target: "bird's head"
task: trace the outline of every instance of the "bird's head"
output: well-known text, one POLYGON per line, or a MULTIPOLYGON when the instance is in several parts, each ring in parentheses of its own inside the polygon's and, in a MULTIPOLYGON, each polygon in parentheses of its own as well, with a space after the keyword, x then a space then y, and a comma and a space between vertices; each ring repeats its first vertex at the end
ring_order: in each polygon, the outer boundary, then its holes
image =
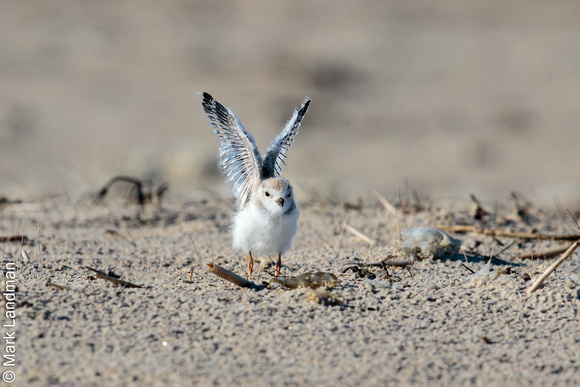
POLYGON ((264 208, 268 210, 271 213, 284 213, 289 210, 293 205, 295 207, 292 187, 286 179, 280 178, 271 178, 263 181, 260 185, 256 196, 264 208))

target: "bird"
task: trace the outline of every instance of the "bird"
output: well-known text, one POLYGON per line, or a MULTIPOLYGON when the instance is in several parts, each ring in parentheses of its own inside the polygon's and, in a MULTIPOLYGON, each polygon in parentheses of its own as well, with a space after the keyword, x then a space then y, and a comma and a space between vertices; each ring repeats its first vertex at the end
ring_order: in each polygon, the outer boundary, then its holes
POLYGON ((277 256, 274 275, 278 277, 281 270, 281 257, 291 247, 291 243, 296 233, 299 214, 294 197, 293 189, 289 181, 281 176, 287 152, 292 145, 311 101, 308 97, 304 98, 301 108, 294 111, 281 133, 272 140, 271 144, 261 156, 252 136, 244 127, 234 112, 217 101, 208 92, 202 92, 202 107, 209 120, 210 125, 220 141, 218 167, 226 177, 226 182, 233 182, 233 193, 236 199, 236 211, 232 214, 230 231, 232 235, 232 249, 246 255, 249 279, 252 275, 254 262, 253 257, 277 256))

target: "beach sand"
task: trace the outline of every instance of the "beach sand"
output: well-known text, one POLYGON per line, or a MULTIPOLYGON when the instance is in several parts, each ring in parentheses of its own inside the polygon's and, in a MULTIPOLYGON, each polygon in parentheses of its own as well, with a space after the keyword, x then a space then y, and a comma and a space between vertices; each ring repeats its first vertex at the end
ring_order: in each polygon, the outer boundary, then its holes
MULTIPOLYGON (((130 205, 113 198, 97 205, 88 197, 72 203, 66 196, 3 206, 0 227, 2 235, 24 233, 29 241, 1 243, 4 265, 15 263, 17 283, 15 385, 360 385, 577 385, 580 381, 579 275, 580 257, 575 252, 532 294, 525 293, 532 279, 557 258, 528 260, 516 259, 518 254, 569 245, 569 241, 533 240, 471 233, 453 235, 463 241, 462 253, 417 260, 410 268, 367 268, 376 278, 361 277, 348 267, 380 262, 389 257, 408 258, 398 247, 398 224, 406 223, 408 227, 464 224, 549 235, 579 234, 569 217, 532 208, 524 218, 514 215, 510 205, 497 206, 480 221, 472 219, 470 204, 449 209, 434 207, 420 210, 412 201, 406 202, 407 213, 404 218, 385 214, 379 202, 368 202, 358 209, 312 201, 300 203, 301 217, 293 247, 283 258, 283 276, 320 271, 334 273, 340 280, 318 304, 305 289, 288 289, 275 285, 252 289, 240 288, 210 273, 205 264, 211 262, 243 275, 246 261, 230 249, 229 212, 234 204, 227 200, 171 201, 161 207, 130 205), (478 284, 467 277, 483 267, 491 253, 496 256, 488 283, 478 284), (115 275, 142 288, 126 288, 97 277, 87 266, 115 275), (372 246, 344 228, 345 223, 377 242, 372 246), (200 253, 197 257, 190 236, 200 253)), ((253 277, 255 284, 268 283, 271 278, 264 270, 253 277)))
MULTIPOLYGON (((466 225, 538 235, 570 235, 580 233, 566 209, 580 220, 579 179, 580 3, 533 1, 307 1, 245 2, 124 0, 120 1, 29 0, 0 2, 0 237, 26 235, 26 243, 0 241, 6 293, 1 312, 9 334, 17 335, 14 347, 5 336, 4 356, 15 348, 14 365, 2 365, 3 378, 16 377, 12 385, 427 385, 431 386, 580 385, 579 252, 575 252, 531 294, 526 293, 533 279, 556 259, 516 259, 518 255, 568 245, 573 242, 492 235, 475 232, 450 234, 463 241, 463 250, 418 260, 409 268, 366 266, 389 258, 408 259, 408 253, 398 249, 400 232, 413 227, 466 225), (245 259, 232 251, 229 224, 234 205, 229 190, 216 168, 218 142, 202 112, 198 93, 204 90, 235 111, 263 151, 306 95, 313 100, 282 173, 293 183, 301 216, 293 247, 283 258, 283 275, 322 271, 336 274, 339 282, 319 304, 309 290, 262 286, 258 289, 242 289, 208 272, 208 262, 245 275, 245 259), (161 204, 136 205, 121 182, 99 203, 94 200, 101 186, 119 174, 152 181, 153 188, 169 184, 161 204), (488 283, 478 285, 467 277, 483 267, 494 254, 488 283), (128 289, 101 278, 89 266, 142 287, 128 289), (488 212, 480 221, 473 217, 470 194, 475 194, 488 212), (384 210, 374 194, 375 190, 397 208, 398 216, 384 210), (511 193, 516 192, 521 211, 514 208, 511 193)), ((259 286, 271 279, 264 270, 253 278, 259 286)))

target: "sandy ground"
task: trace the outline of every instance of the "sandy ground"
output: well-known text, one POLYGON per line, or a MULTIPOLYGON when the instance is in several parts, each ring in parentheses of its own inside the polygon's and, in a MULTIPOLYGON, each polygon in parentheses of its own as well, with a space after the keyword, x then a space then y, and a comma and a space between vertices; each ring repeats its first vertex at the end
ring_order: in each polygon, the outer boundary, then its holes
MULTIPOLYGON (((490 237, 482 234, 458 234, 469 254, 417 261, 411 270, 374 268, 374 284, 345 268, 406 255, 396 249, 398 231, 407 227, 466 224, 553 235, 579 233, 565 208, 579 218, 580 112, 577 101, 580 82, 580 3, 571 1, 321 1, 84 1, 0 1, 0 236, 26 234, 23 259, 20 242, 0 243, 4 276, 17 276, 15 385, 250 385, 542 385, 580 385, 580 338, 579 252, 575 253, 530 296, 525 293, 533 277, 555 259, 527 261, 514 259, 519 254, 560 246, 568 242, 490 237), (231 251, 228 228, 233 202, 216 168, 218 142, 201 110, 198 91, 207 91, 236 112, 263 150, 306 95, 313 99, 283 173, 294 184, 302 216, 293 246, 284 258, 284 274, 325 271, 338 275, 340 284, 330 290, 341 302, 340 306, 311 303, 305 289, 240 289, 208 273, 203 263, 210 261, 244 274, 244 260, 231 251), (128 192, 120 187, 102 203, 95 204, 92 197, 105 182, 119 173, 170 185, 161 208, 125 203, 128 192), (481 287, 469 282, 466 266, 479 271, 490 254, 500 254, 492 267, 499 276, 481 287), (85 266, 115 273, 144 288, 126 289, 97 278, 85 266), (407 211, 406 222, 383 213, 374 189, 398 207, 399 196, 407 211), (470 192, 476 194, 490 213, 480 222, 471 216, 470 192), (530 206, 527 214, 515 215, 508 195, 513 191, 530 206), (372 247, 342 228, 345 222, 378 242, 372 247), (344 203, 356 204, 361 198, 361 209, 345 209, 344 203), (196 256, 188 235, 195 240, 202 258, 196 256), (65 289, 45 285, 49 280, 65 289), (186 282, 193 267, 193 283, 186 282)), ((256 282, 269 281, 269 275, 261 272, 256 282)))
MULTIPOLYGON (((419 260, 409 270, 398 268, 371 268, 374 283, 346 268, 380 261, 393 254, 402 259, 406 255, 397 250, 397 219, 383 214, 378 202, 352 210, 322 202, 300 202, 301 219, 293 247, 284 257, 283 275, 322 271, 337 274, 339 285, 329 290, 341 305, 309 302, 305 289, 292 290, 274 286, 259 290, 239 288, 209 273, 202 263, 213 262, 239 273, 245 273, 244 259, 231 251, 228 227, 231 203, 224 200, 168 202, 158 211, 152 205, 143 209, 112 198, 98 205, 88 198, 73 202, 63 197, 3 206, 0 234, 24 233, 30 240, 21 247, 18 242, 0 244, 4 269, 14 262, 17 281, 15 368, 2 367, 16 373, 15 385, 359 385, 571 385, 580 384, 580 286, 580 258, 576 252, 530 296, 525 291, 535 276, 554 260, 516 260, 518 254, 565 245, 570 242, 515 239, 474 234, 458 235, 468 256, 448 254, 438 259, 419 260), (477 272, 491 253, 497 255, 490 282, 479 286, 468 279, 470 273, 462 264, 477 272), (86 266, 113 273, 143 288, 124 288, 98 278, 86 266), (342 232, 344 221, 369 237, 375 232, 376 245, 372 247, 347 231, 342 232), (193 238, 202 258, 197 258, 188 236, 193 238), (66 289, 45 285, 49 281, 66 289), (21 248, 27 253, 28 259, 21 257, 21 248)), ((472 218, 469 204, 443 210, 436 207, 420 210, 412 200, 406 202, 408 226, 468 224, 552 235, 579 233, 572 221, 561 214, 533 209, 524 217, 514 216, 510 206, 494 206, 481 222, 472 218)), ((253 279, 259 284, 269 281, 270 276, 263 271, 253 279)))

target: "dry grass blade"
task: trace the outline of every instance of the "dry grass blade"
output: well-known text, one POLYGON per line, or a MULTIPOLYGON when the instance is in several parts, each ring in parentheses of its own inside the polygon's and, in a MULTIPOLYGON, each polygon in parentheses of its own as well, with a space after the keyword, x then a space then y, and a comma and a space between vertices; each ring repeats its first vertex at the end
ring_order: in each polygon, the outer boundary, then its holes
POLYGON ((473 274, 475 274, 475 271, 473 270, 463 263, 460 264, 466 269, 473 274))
POLYGON ((238 286, 247 288, 256 286, 254 282, 248 280, 228 270, 223 268, 218 265, 210 263, 206 265, 208 265, 210 272, 238 286))
POLYGON ((397 192, 399 201, 399 205, 400 207, 404 225, 405 225, 405 230, 409 230, 408 225, 406 220, 405 209, 400 195, 400 191, 398 189, 397 192))
POLYGON ((571 245, 567 246, 554 248, 536 252, 532 252, 520 255, 515 258, 518 259, 527 259, 534 258, 532 259, 546 258, 550 258, 556 256, 565 252, 571 245))
MULTIPOLYGON (((190 238, 191 243, 193 246, 195 251, 198 258, 198 263, 201 267, 202 260, 201 255, 200 255, 198 250, 195 244, 191 235, 192 234, 188 234, 189 240, 190 238)), ((192 274, 193 276, 193 272, 192 270, 192 274)))
POLYGON ((53 283, 49 279, 46 284, 47 287, 54 287, 60 290, 71 290, 71 288, 53 283))
POLYGON ((347 214, 341 229, 339 236, 335 245, 332 251, 333 253, 336 252, 339 246, 347 224, 350 214, 347 214))
POLYGON ((125 287, 134 288, 142 288, 142 286, 138 285, 110 276, 103 272, 99 270, 86 266, 84 267, 96 273, 97 277, 125 287))
POLYGON ((395 207, 377 191, 373 191, 373 194, 385 209, 386 210, 392 215, 396 216, 397 215, 397 211, 395 207))
POLYGON ((373 247, 377 242, 376 237, 377 232, 383 217, 385 211, 383 210, 382 210, 379 215, 377 222, 373 230, 373 235, 372 233, 371 239, 372 243, 369 244, 369 249, 373 247))
POLYGON ((162 266, 165 256, 165 253, 162 257, 162 258, 158 267, 158 269, 156 273, 156 277, 160 276, 159 275, 160 270, 162 266))
POLYGON ((557 260, 549 267, 542 274, 525 292, 529 294, 535 291, 550 274, 566 259, 570 257, 574 252, 579 245, 580 241, 577 241, 571 245, 562 256, 562 257, 557 260))
POLYGON ((370 238, 359 231, 357 230, 353 227, 347 224, 344 225, 345 230, 349 231, 351 233, 360 239, 372 245, 374 244, 374 241, 370 238))
POLYGON ((455 226, 435 226, 438 228, 442 229, 447 232, 458 233, 465 233, 470 232, 488 235, 527 239, 548 240, 565 240, 574 241, 580 239, 580 234, 564 235, 552 235, 518 232, 512 232, 508 230, 497 230, 486 228, 479 228, 475 226, 463 225, 457 225, 455 226))
POLYGON ((38 244, 38 251, 39 263, 39 267, 42 268, 42 263, 41 246, 41 234, 40 223, 38 223, 38 235, 39 239, 38 244))
POLYGON ((570 209, 566 209, 566 210, 571 217, 574 222, 579 229, 580 229, 580 225, 577 221, 574 216, 569 210, 570 209))
POLYGON ((19 234, 23 236, 22 240, 21 238, 20 249, 20 254, 22 258, 22 262, 24 263, 28 263, 29 262, 29 258, 26 252, 23 248, 25 243, 23 229, 21 233, 22 234, 19 234))
POLYGON ((106 231, 105 229, 105 234, 110 236, 113 237, 117 237, 122 239, 129 243, 131 246, 136 247, 137 247, 136 243, 132 240, 131 236, 127 234, 128 235, 123 235, 121 234, 117 231, 113 229, 107 229, 106 231))

